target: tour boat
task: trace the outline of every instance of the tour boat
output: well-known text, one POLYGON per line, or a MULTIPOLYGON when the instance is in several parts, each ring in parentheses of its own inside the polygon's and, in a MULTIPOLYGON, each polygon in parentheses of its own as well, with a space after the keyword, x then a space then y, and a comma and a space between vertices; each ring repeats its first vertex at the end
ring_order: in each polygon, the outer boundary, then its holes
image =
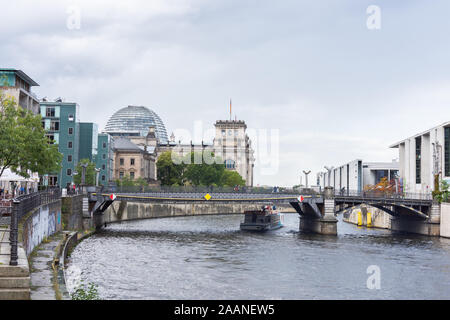
POLYGON ((264 231, 277 229, 283 226, 284 219, 284 215, 277 211, 275 206, 265 205, 267 206, 263 206, 261 210, 247 211, 244 212, 244 221, 240 225, 240 230, 253 231, 264 231))

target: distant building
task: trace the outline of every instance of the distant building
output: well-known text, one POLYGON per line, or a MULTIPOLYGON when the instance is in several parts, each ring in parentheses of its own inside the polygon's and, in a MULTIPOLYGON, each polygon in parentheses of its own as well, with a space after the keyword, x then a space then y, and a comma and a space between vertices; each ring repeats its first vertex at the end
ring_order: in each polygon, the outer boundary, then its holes
POLYGON ((65 187, 73 182, 73 173, 79 160, 79 137, 80 133, 79 120, 79 108, 78 103, 64 102, 60 99, 54 102, 44 101, 40 102, 40 110, 42 118, 42 123, 47 132, 46 136, 49 138, 50 143, 58 144, 59 152, 63 154, 62 165, 60 172, 50 173, 41 178, 41 183, 44 185, 65 187))
POLYGON ((101 132, 98 136, 97 152, 96 167, 100 169, 99 176, 99 185, 107 185, 113 180, 114 174, 114 166, 113 168, 114 163, 113 159, 114 155, 113 147, 114 147, 113 140, 110 135, 101 132))
POLYGON ((398 177, 399 163, 394 161, 390 162, 364 162, 360 159, 357 159, 332 169, 330 177, 328 177, 328 172, 321 172, 319 180, 319 184, 322 188, 326 186, 330 186, 337 190, 363 191, 365 186, 374 185, 380 182, 382 178, 387 178, 388 182, 398 177))
POLYGON ((98 125, 94 123, 81 123, 80 121, 79 126, 80 130, 79 131, 79 160, 88 159, 92 162, 96 162, 98 143, 98 125))
POLYGON ((201 152, 209 150, 222 158, 227 169, 238 172, 249 186, 253 186, 253 176, 254 158, 250 140, 246 133, 246 125, 244 121, 217 121, 215 125, 216 129, 216 134, 212 144, 203 142, 199 144, 175 142, 173 133, 169 141, 165 126, 161 119, 154 111, 142 106, 129 106, 114 113, 108 121, 104 131, 114 137, 114 180, 134 171, 134 176, 138 177, 137 167, 131 168, 128 163, 131 157, 136 157, 141 149, 142 170, 139 175, 150 182, 155 181, 157 177, 156 161, 161 154, 167 151, 171 151, 183 156, 193 152, 201 152), (125 151, 130 152, 134 149, 134 154, 125 156, 125 151), (133 145, 128 144, 122 139, 118 140, 118 137, 125 138, 133 145), (117 163, 122 157, 123 165, 117 163))
POLYGON ((60 98, 55 101, 40 101, 40 108, 43 128, 47 131, 46 135, 51 143, 58 144, 58 150, 63 156, 61 172, 50 173, 41 177, 41 184, 46 185, 53 186, 57 185, 64 188, 73 183, 73 178, 76 167, 81 160, 86 159, 95 163, 97 168, 100 169, 99 180, 99 185, 107 185, 110 181, 112 177, 112 161, 111 140, 108 135, 98 135, 98 124, 79 122, 79 108, 78 104, 71 102, 63 102, 60 98), (101 145, 101 152, 99 156, 98 148, 99 142, 101 145), (102 147, 106 144, 105 148, 102 147))
POLYGON ((155 162, 156 158, 154 153, 155 147, 140 147, 133 143, 129 139, 122 137, 117 137, 114 140, 113 152, 114 150, 114 180, 119 179, 123 179, 126 175, 133 180, 136 179, 141 178, 150 182, 156 180, 156 169, 155 162))
POLYGON ((406 192, 430 192, 434 190, 434 175, 439 174, 441 179, 450 180, 450 121, 435 127, 396 143, 389 147, 399 149, 400 176, 406 192))
POLYGON ((160 117, 153 111, 143 106, 129 106, 119 110, 112 115, 106 124, 104 132, 109 134, 114 137, 120 136, 125 137, 139 137, 146 136, 151 125, 155 128, 155 135, 160 143, 167 143, 168 139, 166 129, 160 117))
POLYGON ((250 140, 246 132, 247 127, 244 121, 239 120, 233 121, 223 120, 219 120, 215 122, 216 134, 213 143, 214 150, 216 155, 221 157, 224 161, 226 169, 237 171, 246 182, 246 186, 253 186, 254 151, 253 151, 250 140))
POLYGON ((39 114, 39 101, 36 95, 31 92, 31 86, 39 86, 37 83, 22 71, 20 70, 9 68, 0 68, 0 89, 5 95, 10 97, 14 97, 17 103, 24 109, 30 110, 35 114, 39 114))

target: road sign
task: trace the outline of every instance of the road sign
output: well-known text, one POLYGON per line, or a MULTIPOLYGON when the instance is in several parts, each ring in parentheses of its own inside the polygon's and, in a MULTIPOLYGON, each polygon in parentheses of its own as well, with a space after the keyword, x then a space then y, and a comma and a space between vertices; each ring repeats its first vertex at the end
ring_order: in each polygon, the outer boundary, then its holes
POLYGON ((113 201, 116 199, 116 195, 114 194, 112 194, 108 197, 113 201))
POLYGON ((297 198, 299 202, 303 202, 304 198, 302 195, 301 195, 297 198))
POLYGON ((207 194, 203 197, 207 200, 210 200, 211 199, 211 195, 207 194))

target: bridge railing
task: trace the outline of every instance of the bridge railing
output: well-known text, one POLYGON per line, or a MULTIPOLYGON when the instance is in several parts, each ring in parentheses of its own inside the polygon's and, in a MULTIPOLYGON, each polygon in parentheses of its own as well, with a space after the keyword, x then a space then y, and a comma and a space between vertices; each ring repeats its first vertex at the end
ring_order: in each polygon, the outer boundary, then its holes
POLYGON ((397 199, 426 200, 432 200, 432 193, 413 193, 397 192, 399 193, 393 192, 387 192, 375 190, 367 191, 345 190, 333 190, 336 197, 344 197, 367 198, 372 198, 381 199, 379 198, 388 199, 397 199))
POLYGON ((61 198, 61 190, 57 188, 46 190, 20 196, 13 199, 13 203, 11 212, 10 233, 10 242, 11 250, 10 261, 10 265, 17 265, 18 255, 17 251, 18 241, 18 222, 28 213, 42 205, 48 204, 56 201, 61 198))
POLYGON ((240 193, 263 194, 273 193, 278 194, 298 194, 298 191, 293 190, 292 188, 270 187, 227 187, 205 186, 144 186, 110 186, 108 187, 104 187, 100 190, 101 192, 120 193, 240 193))

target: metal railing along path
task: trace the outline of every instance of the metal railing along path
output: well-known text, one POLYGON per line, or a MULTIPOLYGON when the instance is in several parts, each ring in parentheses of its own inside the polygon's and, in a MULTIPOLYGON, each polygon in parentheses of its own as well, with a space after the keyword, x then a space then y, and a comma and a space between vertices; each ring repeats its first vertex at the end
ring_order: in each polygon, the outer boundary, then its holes
POLYGON ((11 256, 10 261, 10 265, 17 265, 18 255, 17 251, 18 241, 18 222, 28 213, 42 205, 53 203, 61 198, 61 192, 59 188, 45 190, 43 191, 37 192, 20 196, 13 199, 12 211, 11 212, 10 234, 11 256))

